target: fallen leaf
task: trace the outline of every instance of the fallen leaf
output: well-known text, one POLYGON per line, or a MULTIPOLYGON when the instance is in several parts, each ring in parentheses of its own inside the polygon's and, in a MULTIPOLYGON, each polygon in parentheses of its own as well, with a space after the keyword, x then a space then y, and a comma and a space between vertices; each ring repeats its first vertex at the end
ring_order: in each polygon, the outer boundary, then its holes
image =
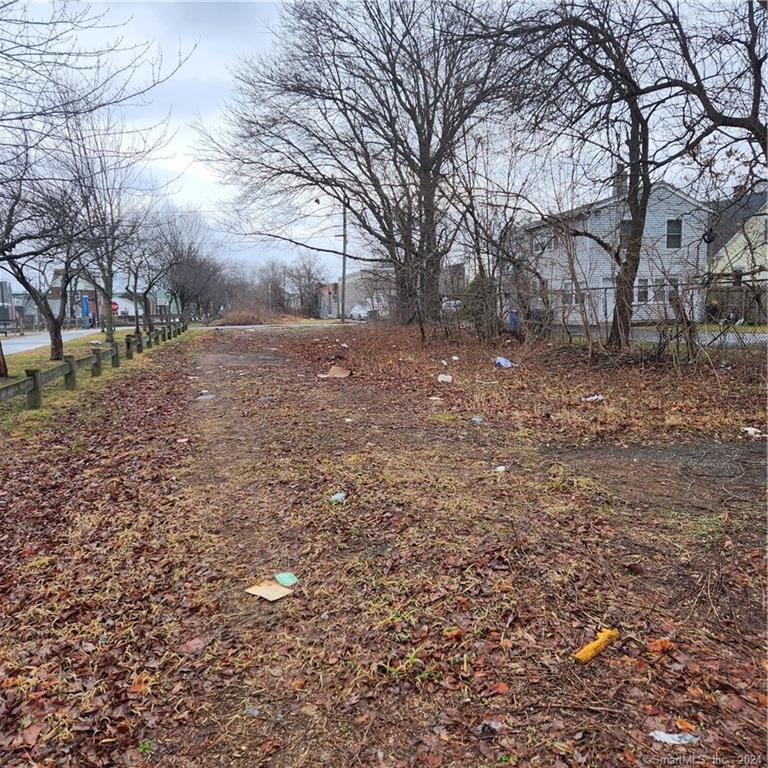
POLYGON ((666 638, 659 638, 649 642, 647 647, 650 652, 657 654, 662 654, 670 650, 674 649, 675 645, 672 641, 666 638))
POLYGON ((683 718, 676 718, 676 725, 679 730, 686 732, 693 732, 697 730, 697 728, 694 724, 683 718))

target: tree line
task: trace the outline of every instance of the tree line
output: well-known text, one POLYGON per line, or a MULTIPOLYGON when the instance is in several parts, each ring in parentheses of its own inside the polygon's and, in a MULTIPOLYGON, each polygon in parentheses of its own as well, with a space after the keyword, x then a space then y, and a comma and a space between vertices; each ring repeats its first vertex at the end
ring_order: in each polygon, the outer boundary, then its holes
MULTIPOLYGON (((138 126, 127 119, 129 111, 146 103, 153 90, 173 76, 187 58, 181 55, 170 64, 150 45, 127 46, 119 40, 100 47, 85 47, 82 41, 113 30, 104 17, 87 6, 56 4, 40 6, 10 1, 0 5, 0 56, 4 64, 0 84, 0 268, 23 287, 45 322, 51 340, 51 359, 62 359, 62 327, 74 314, 71 300, 74 285, 92 289, 100 296, 107 342, 113 341, 114 319, 110 304, 120 292, 133 298, 137 311, 142 306, 145 322, 152 326, 149 297, 158 286, 167 291, 183 314, 198 302, 211 302, 213 284, 221 281, 221 269, 214 256, 215 246, 199 213, 175 208, 148 171, 149 161, 167 144, 166 123, 138 126), (54 289, 61 299, 51 299, 54 289)), ((0 346, 0 376, 7 376, 7 366, 0 346)))

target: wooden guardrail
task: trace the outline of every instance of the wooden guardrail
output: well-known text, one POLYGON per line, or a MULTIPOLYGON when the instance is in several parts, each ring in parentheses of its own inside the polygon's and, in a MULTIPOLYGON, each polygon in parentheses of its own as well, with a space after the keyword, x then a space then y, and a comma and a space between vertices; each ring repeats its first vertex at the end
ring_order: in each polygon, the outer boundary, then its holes
POLYGON ((65 355, 62 363, 46 369, 25 369, 25 376, 6 383, 0 383, 0 403, 26 394, 28 408, 34 409, 42 407, 44 385, 63 377, 65 389, 75 389, 77 385, 77 371, 89 368, 91 377, 99 377, 102 373, 102 366, 105 361, 109 361, 112 367, 120 367, 122 352, 128 361, 136 354, 177 337, 188 329, 186 322, 154 329, 151 333, 127 335, 122 344, 115 342, 109 347, 95 347, 87 357, 77 358, 73 355, 65 355))

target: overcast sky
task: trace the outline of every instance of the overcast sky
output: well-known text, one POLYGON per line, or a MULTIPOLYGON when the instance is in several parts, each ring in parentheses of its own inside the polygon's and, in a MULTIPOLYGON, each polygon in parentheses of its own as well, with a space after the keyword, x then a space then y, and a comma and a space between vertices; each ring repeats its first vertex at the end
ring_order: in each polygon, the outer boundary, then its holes
MULTIPOLYGON (((222 107, 232 92, 232 70, 240 57, 268 54, 273 43, 273 33, 280 25, 280 4, 276 2, 214 2, 191 0, 171 2, 119 1, 88 4, 93 10, 104 14, 103 24, 121 24, 119 29, 98 31, 98 36, 108 40, 122 35, 126 44, 152 42, 161 49, 169 67, 180 53, 190 58, 171 79, 153 91, 151 104, 129 109, 128 119, 132 124, 150 124, 170 113, 171 142, 151 168, 153 176, 162 183, 172 182, 169 189, 175 201, 182 205, 199 209, 214 223, 223 201, 233 193, 220 183, 212 170, 194 157, 197 138, 191 124, 198 116, 209 130, 221 123, 222 107)), ((239 242, 229 239, 225 255, 257 264, 273 256, 290 260, 296 250, 275 242, 239 242)), ((321 256, 329 278, 335 279, 340 268, 340 258, 333 256, 321 256)), ((321 247, 334 244, 319 238, 315 243, 321 247)))

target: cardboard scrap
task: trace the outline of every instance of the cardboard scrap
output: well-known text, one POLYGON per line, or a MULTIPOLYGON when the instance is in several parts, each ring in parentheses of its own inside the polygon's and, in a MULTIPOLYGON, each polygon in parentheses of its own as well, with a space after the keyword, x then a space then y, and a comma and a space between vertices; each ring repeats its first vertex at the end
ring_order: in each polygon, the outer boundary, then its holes
POLYGON ((317 374, 317 378, 325 379, 332 378, 346 378, 351 375, 351 371, 342 367, 335 365, 334 364, 326 374, 317 374))
POLYGON ((573 657, 582 663, 587 663, 606 648, 612 642, 619 638, 619 631, 616 629, 602 629, 598 634, 596 640, 586 645, 577 652, 573 654, 573 657))
POLYGON ((275 601, 292 594, 293 590, 287 588, 272 580, 266 580, 245 589, 247 593, 264 598, 269 601, 275 601))

